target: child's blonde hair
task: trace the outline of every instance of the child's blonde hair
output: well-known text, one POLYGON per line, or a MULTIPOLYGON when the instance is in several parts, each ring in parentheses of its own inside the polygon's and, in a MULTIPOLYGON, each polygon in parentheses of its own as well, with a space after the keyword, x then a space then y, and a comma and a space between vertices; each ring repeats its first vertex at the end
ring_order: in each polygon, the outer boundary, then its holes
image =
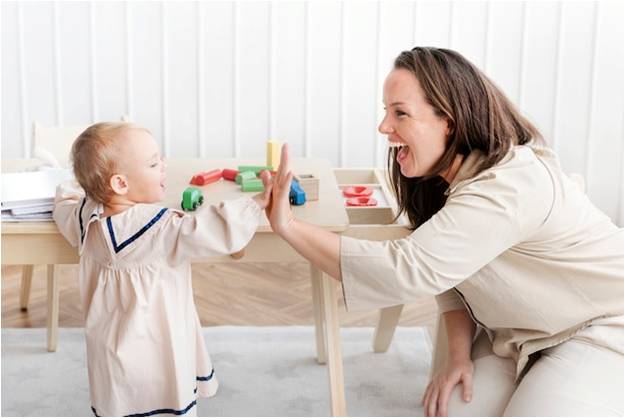
POLYGON ((99 203, 106 204, 114 193, 110 185, 110 178, 115 174, 118 167, 115 161, 119 158, 118 149, 116 143, 121 138, 123 133, 133 129, 147 130, 137 125, 126 122, 104 122, 92 125, 80 134, 74 142, 72 146, 70 158, 72 162, 74 174, 87 196, 99 203))

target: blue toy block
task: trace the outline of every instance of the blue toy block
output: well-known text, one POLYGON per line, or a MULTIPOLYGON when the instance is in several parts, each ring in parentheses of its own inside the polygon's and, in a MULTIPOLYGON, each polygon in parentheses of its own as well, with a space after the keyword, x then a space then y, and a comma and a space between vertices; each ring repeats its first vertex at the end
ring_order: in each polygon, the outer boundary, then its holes
POLYGON ((294 205, 303 205, 306 201, 306 194, 297 181, 298 180, 292 180, 289 196, 290 203, 294 205))

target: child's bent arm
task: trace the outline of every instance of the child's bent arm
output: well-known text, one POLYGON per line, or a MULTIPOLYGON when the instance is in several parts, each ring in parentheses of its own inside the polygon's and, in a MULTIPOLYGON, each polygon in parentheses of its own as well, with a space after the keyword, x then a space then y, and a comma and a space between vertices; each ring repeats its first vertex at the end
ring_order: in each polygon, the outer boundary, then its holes
POLYGON ((165 251, 174 263, 181 261, 186 258, 215 256, 235 253, 244 248, 252 238, 257 229, 262 211, 258 204, 252 199, 247 197, 225 202, 216 205, 206 205, 193 215, 176 212, 169 219, 165 228, 164 239, 170 241, 165 243, 165 251))
POLYGON ((76 181, 72 180, 63 183, 57 186, 53 212, 53 219, 61 233, 73 247, 77 247, 79 242, 80 238, 79 222, 78 220, 79 212, 79 205, 85 196, 85 194, 83 190, 76 181))

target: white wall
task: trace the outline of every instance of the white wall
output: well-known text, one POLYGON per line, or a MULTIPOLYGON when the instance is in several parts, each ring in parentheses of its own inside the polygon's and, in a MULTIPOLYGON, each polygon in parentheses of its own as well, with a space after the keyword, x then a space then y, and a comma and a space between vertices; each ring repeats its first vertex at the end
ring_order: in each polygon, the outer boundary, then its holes
POLYGON ((264 156, 264 141, 270 137, 291 143, 294 154, 328 158, 340 166, 368 166, 384 162, 383 139, 375 130, 382 113, 381 85, 397 53, 418 44, 455 48, 487 72, 538 126, 559 154, 565 170, 584 174, 591 199, 618 223, 623 224, 623 5, 622 1, 580 2, 367 1, 229 2, 6 2, 2 2, 2 158, 30 156, 29 142, 32 120, 52 125, 83 125, 102 120, 116 120, 124 113, 153 132, 168 156, 264 156))

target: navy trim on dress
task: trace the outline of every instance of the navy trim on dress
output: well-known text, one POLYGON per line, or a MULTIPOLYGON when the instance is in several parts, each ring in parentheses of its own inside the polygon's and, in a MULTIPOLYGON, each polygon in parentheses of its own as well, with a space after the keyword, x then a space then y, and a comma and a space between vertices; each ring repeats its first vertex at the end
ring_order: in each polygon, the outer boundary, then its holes
POLYGON ((118 247, 115 237, 113 229, 111 217, 107 217, 107 225, 113 246, 116 253, 118 253, 124 248, 136 240, 158 221, 167 210, 167 208, 162 208, 156 216, 136 233, 131 237, 122 243, 118 247))
MULTIPOLYGON (((197 401, 193 400, 187 407, 181 410, 170 409, 170 408, 154 410, 146 413, 142 413, 127 415, 124 417, 145 417, 160 414, 166 414, 183 415, 187 413, 192 407, 196 405, 197 401)), ((96 417, 99 417, 95 409, 96 408, 91 407, 92 411, 96 417)))
MULTIPOLYGON (((184 410, 164 409, 160 409, 156 410, 146 413, 142 413, 127 415, 124 417, 142 417, 149 416, 157 414, 162 414, 166 413, 178 415, 182 415, 189 411, 194 405, 196 405, 197 400, 193 400, 184 410)), ((212 379, 214 375, 214 370, 213 368, 209 376, 196 376, 196 381, 207 381, 212 379)), ((91 405, 91 410, 96 417, 99 417, 94 407, 91 405)), ((193 392, 196 394, 198 389, 196 387, 193 392)))
POLYGON ((214 375, 214 369, 213 369, 210 374, 211 375, 205 376, 196 376, 196 380, 199 381, 208 381, 212 379, 214 375))
POLYGON ((86 196, 85 198, 84 196, 83 201, 80 207, 79 214, 79 221, 80 229, 81 243, 83 242, 84 236, 84 230, 82 216, 82 212, 84 207, 86 203, 86 196))

